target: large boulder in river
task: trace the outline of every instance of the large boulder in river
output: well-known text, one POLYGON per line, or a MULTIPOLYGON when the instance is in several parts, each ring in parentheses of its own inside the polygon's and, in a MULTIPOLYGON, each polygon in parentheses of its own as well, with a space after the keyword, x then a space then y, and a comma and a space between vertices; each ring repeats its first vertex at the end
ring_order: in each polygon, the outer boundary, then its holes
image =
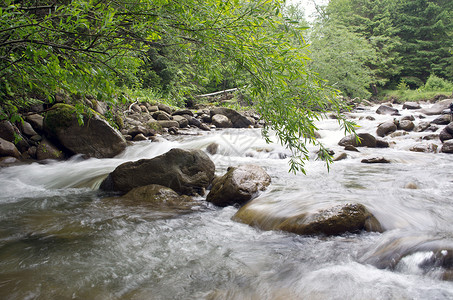
POLYGON ((221 107, 215 107, 210 110, 210 113, 211 117, 212 117, 217 114, 223 115, 227 117, 232 123, 234 128, 248 128, 248 127, 253 125, 251 121, 246 117, 242 115, 236 111, 232 109, 221 107))
POLYGON ((204 189, 211 183, 214 177, 215 167, 211 159, 202 150, 194 150, 172 149, 166 153, 151 159, 144 159, 133 162, 127 162, 120 165, 112 172, 108 176, 103 182, 99 188, 109 191, 116 191, 126 193, 136 187, 152 184, 157 184, 168 187, 179 193, 188 195, 199 194, 203 194, 204 189))
POLYGON ((216 126, 218 128, 228 128, 232 127, 232 122, 226 116, 219 114, 217 114, 212 117, 212 124, 216 126))
POLYGON ((399 115, 399 113, 398 109, 394 108, 390 106, 385 105, 381 105, 376 111, 377 114, 388 115, 399 115))
POLYGON ((387 135, 396 131, 397 129, 397 127, 393 121, 387 121, 389 122, 385 122, 379 125, 378 126, 376 133, 378 136, 383 137, 387 135))
POLYGON ((449 140, 453 139, 453 121, 443 128, 439 135, 439 139, 443 142, 447 140, 449 140))
POLYGON ((76 116, 76 111, 74 107, 66 104, 56 104, 47 114, 44 120, 44 127, 50 138, 55 140, 72 154, 83 154, 88 157, 104 158, 113 157, 123 151, 126 147, 126 141, 118 130, 115 129, 106 121, 93 111, 91 117, 84 113, 83 118, 84 124, 80 126, 76 116))
POLYGON ((352 203, 341 204, 330 208, 304 212, 288 217, 273 215, 268 211, 260 207, 258 198, 244 206, 237 212, 232 219, 265 230, 281 230, 303 235, 339 235, 348 232, 355 233, 363 230, 383 232, 383 229, 378 220, 361 204, 352 203))
POLYGON ((445 141, 442 146, 441 151, 441 152, 446 153, 453 153, 453 139, 452 139, 445 141))
POLYGON ((345 137, 340 140, 338 144, 341 146, 367 147, 374 148, 376 147, 376 138, 370 134, 368 133, 359 133, 358 135, 357 133, 358 141, 354 135, 350 135, 345 137))
POLYGON ((442 114, 442 113, 446 108, 447 110, 449 106, 453 101, 453 99, 446 99, 436 103, 429 108, 425 108, 421 110, 421 112, 427 115, 437 115, 442 114))
POLYGON ((230 167, 225 175, 217 178, 213 181, 212 188, 206 199, 207 201, 219 206, 225 207, 226 206, 237 204, 241 205, 252 199, 260 191, 262 191, 270 184, 271 180, 270 176, 260 167, 255 165, 243 165, 238 167, 230 167))

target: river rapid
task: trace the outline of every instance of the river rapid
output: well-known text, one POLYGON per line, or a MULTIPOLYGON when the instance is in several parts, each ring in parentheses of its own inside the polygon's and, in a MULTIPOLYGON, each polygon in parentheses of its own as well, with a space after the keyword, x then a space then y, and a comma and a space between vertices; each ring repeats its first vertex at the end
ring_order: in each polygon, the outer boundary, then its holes
MULTIPOLYGON (((307 175, 289 173, 287 150, 277 143, 265 144, 258 129, 230 129, 198 134, 179 135, 163 142, 142 141, 128 147, 125 152, 112 159, 82 159, 78 157, 62 162, 35 163, 0 169, 0 299, 453 299, 453 282, 442 279, 445 274, 443 266, 435 263, 433 249, 453 249, 453 183, 452 179, 453 155, 438 153, 420 153, 408 151, 424 133, 413 132, 394 138, 390 148, 359 148, 360 152, 347 152, 349 158, 334 163, 328 172, 324 163, 313 159, 306 163, 307 175), (168 211, 157 211, 146 206, 107 201, 98 189, 102 180, 121 163, 160 155, 173 148, 204 149, 213 142, 219 144, 218 153, 209 157, 215 162, 217 175, 223 175, 228 167, 247 163, 262 166, 272 178, 272 183, 261 196, 278 214, 293 215, 299 211, 322 208, 348 202, 362 203, 375 215, 386 231, 381 233, 348 234, 336 237, 304 236, 275 231, 263 231, 231 220, 238 207, 217 208, 198 197, 198 204, 191 213, 178 214, 168 211), (386 157, 391 164, 363 164, 360 160, 371 157, 386 157)), ((376 106, 348 114, 361 126, 357 131, 375 134, 377 125, 394 117, 375 114, 376 106)), ((319 121, 320 141, 337 153, 345 150, 337 144, 344 134, 334 119, 319 121)), ((398 107, 403 115, 421 115, 398 107)), ((315 149, 310 149, 312 158, 316 156, 315 149)), ((429 141, 440 145, 440 140, 429 141)))

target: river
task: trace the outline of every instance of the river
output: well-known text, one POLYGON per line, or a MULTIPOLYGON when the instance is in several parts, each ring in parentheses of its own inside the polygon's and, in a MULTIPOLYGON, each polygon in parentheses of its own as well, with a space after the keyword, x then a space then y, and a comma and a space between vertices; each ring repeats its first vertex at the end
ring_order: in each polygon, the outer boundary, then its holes
MULTIPOLYGON (((334 163, 328 173, 324 162, 312 160, 306 163, 307 175, 289 173, 287 151, 277 143, 265 144, 258 129, 230 129, 195 135, 180 135, 159 143, 144 141, 128 147, 124 153, 112 159, 87 159, 75 158, 63 162, 35 163, 0 169, 0 299, 453 299, 453 282, 441 279, 445 272, 437 263, 427 264, 433 256, 431 249, 453 249, 453 183, 452 179, 453 155, 437 153, 421 153, 408 151, 418 137, 428 134, 414 132, 390 139, 394 142, 390 148, 360 148, 360 152, 348 152, 348 158, 334 163), (275 231, 264 231, 230 220, 237 211, 236 207, 217 208, 198 198, 198 204, 191 213, 177 214, 166 211, 157 211, 145 206, 106 201, 98 188, 102 179, 122 162, 154 157, 177 147, 185 149, 204 149, 213 142, 219 143, 218 153, 211 156, 216 165, 216 173, 222 176, 228 167, 248 163, 262 166, 272 177, 271 186, 259 197, 273 201, 272 208, 280 214, 293 214, 299 210, 315 209, 347 202, 363 203, 376 217, 387 231, 379 233, 348 234, 336 237, 304 236, 275 231), (362 158, 382 156, 390 160, 391 164, 363 164, 362 158), (410 253, 402 259, 394 260, 398 253, 410 253)), ((377 124, 393 117, 374 114, 376 106, 348 113, 360 126, 358 132, 375 133, 377 124), (376 120, 368 120, 364 116, 373 116, 376 120)), ((337 153, 344 151, 337 143, 344 136, 335 119, 326 119, 319 123, 320 140, 337 153)), ((403 115, 419 114, 399 108, 403 115)), ((310 148, 311 154, 315 158, 315 149, 310 148)))

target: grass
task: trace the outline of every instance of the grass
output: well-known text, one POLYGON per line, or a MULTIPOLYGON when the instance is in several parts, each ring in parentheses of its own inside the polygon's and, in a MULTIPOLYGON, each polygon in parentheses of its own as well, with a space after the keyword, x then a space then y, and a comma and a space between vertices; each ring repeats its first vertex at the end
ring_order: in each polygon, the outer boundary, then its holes
POLYGON ((383 90, 378 97, 380 99, 390 100, 391 99, 395 99, 399 102, 404 102, 409 101, 411 102, 430 101, 434 99, 438 99, 442 97, 447 98, 452 97, 452 91, 445 90, 431 91, 424 91, 419 89, 413 90, 408 89, 406 90, 383 90))

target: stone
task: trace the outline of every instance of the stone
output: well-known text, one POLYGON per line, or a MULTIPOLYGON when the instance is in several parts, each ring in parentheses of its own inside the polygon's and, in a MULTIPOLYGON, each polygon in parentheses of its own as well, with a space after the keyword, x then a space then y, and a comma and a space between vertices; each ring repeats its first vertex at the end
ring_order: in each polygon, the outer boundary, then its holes
POLYGON ((147 140, 147 137, 141 133, 138 134, 133 137, 133 141, 142 141, 147 140))
POLYGON ((218 128, 231 128, 233 125, 229 118, 225 116, 220 114, 217 114, 212 117, 212 124, 216 126, 218 128))
POLYGON ((348 151, 359 152, 360 152, 357 148, 352 145, 348 145, 344 146, 344 149, 348 151))
POLYGON ((15 140, 15 134, 18 134, 14 127, 10 122, 6 120, 2 120, 1 122, 0 120, 0 138, 10 142, 14 142, 15 140))
POLYGON ((446 126, 446 127, 442 129, 442 130, 439 134, 439 139, 442 141, 440 142, 445 142, 445 141, 453 139, 453 134, 448 131, 447 128, 449 126, 446 126))
POLYGON ((184 116, 180 115, 173 115, 173 120, 179 123, 179 128, 183 128, 188 127, 189 123, 189 121, 184 116))
POLYGON ((180 195, 170 188, 161 185, 153 184, 134 188, 124 195, 120 197, 103 198, 104 201, 115 202, 128 205, 139 205, 145 207, 149 207, 154 210, 172 212, 191 212, 194 206, 199 204, 192 197, 185 195, 180 195))
POLYGON ((30 137, 38 134, 33 128, 31 124, 25 121, 23 121, 20 125, 22 133, 23 133, 27 136, 30 137))
POLYGON ((205 131, 209 131, 212 129, 209 127, 210 126, 204 123, 201 123, 199 127, 201 130, 205 131))
POLYGON ((149 135, 150 131, 146 128, 145 127, 140 125, 141 126, 135 126, 129 129, 125 132, 126 135, 130 135, 130 136, 134 137, 139 134, 141 134, 145 136, 149 135))
POLYGON ((376 147, 376 138, 370 134, 366 133, 361 133, 357 134, 359 141, 357 141, 355 136, 354 135, 350 135, 345 137, 340 140, 338 144, 341 146, 344 146, 351 145, 355 147, 368 147, 372 148, 376 147))
POLYGON ((84 125, 79 125, 75 113, 75 108, 69 105, 63 104, 56 104, 46 115, 44 122, 44 128, 50 138, 55 140, 72 154, 83 154, 88 157, 105 158, 113 157, 123 151, 126 147, 126 141, 119 131, 110 126, 108 122, 100 117, 97 113, 93 112, 93 115, 89 116, 87 114, 83 115, 84 121, 84 125))
POLYGON ((9 156, 5 156, 7 157, 0 157, 0 168, 5 167, 7 167, 19 162, 19 160, 17 158, 9 156))
POLYGON ((449 106, 453 101, 453 99, 446 99, 436 103, 429 108, 425 108, 421 110, 421 112, 427 115, 441 115, 444 110, 449 108, 449 106))
POLYGON ((388 141, 387 141, 382 138, 376 138, 376 147, 379 148, 389 148, 389 146, 390 146, 388 141))
POLYGON ((347 158, 347 154, 343 152, 340 153, 333 157, 333 161, 338 161, 343 160, 347 158))
POLYGON ((44 117, 38 114, 31 114, 33 115, 26 116, 25 119, 28 123, 30 123, 34 130, 40 133, 41 132, 43 131, 44 123, 44 117))
POLYGON ((248 203, 239 209, 237 213, 233 216, 233 220, 238 221, 265 230, 278 230, 285 231, 302 235, 339 235, 347 233, 356 233, 362 231, 373 231, 382 232, 383 228, 379 222, 367 209, 364 205, 355 203, 349 203, 337 205, 330 208, 317 210, 313 212, 305 211, 292 216, 279 216, 266 210, 260 209, 259 198, 248 203))
POLYGON ((53 144, 53 143, 46 139, 43 139, 37 147, 36 153, 36 157, 38 160, 53 159, 60 159, 64 158, 64 153, 53 144))
POLYGON ((394 122, 390 121, 389 121, 387 122, 386 122, 379 124, 377 130, 376 129, 376 134, 381 137, 383 137, 396 131, 397 129, 397 127, 394 122))
POLYGON ((170 115, 172 114, 172 110, 170 106, 163 104, 159 104, 157 105, 159 110, 162 111, 163 111, 169 114, 170 115))
POLYGON ((411 110, 420 109, 421 107, 419 103, 413 102, 406 102, 404 103, 402 108, 405 109, 411 110))
POLYGON ((448 133, 453 134, 453 122, 450 123, 445 127, 444 128, 448 133))
POLYGON ((202 124, 200 120, 194 117, 187 116, 189 117, 188 122, 189 120, 189 125, 194 126, 200 128, 201 124, 202 124))
POLYGON ((212 143, 207 146, 206 150, 209 154, 213 155, 217 153, 219 146, 220 145, 216 143, 212 143))
POLYGON ((423 122, 419 122, 417 126, 415 126, 414 131, 417 132, 422 132, 428 129, 430 125, 430 123, 425 121, 421 121, 423 122))
POLYGON ((242 165, 238 167, 230 167, 225 175, 218 177, 213 181, 211 190, 206 199, 209 202, 213 203, 214 205, 223 207, 236 204, 242 205, 256 196, 258 192, 265 190, 271 181, 271 177, 261 167, 254 165, 242 165))
POLYGON ((441 148, 441 152, 444 153, 453 153, 453 139, 452 139, 445 141, 442 146, 441 148))
POLYGON ((178 110, 172 113, 173 116, 178 115, 182 116, 183 115, 188 115, 193 117, 194 115, 192 111, 188 109, 182 109, 178 110))
POLYGON ((0 138, 0 157, 3 156, 9 156, 17 158, 20 158, 21 156, 20 152, 19 151, 13 143, 2 138, 0 138))
POLYGON ((252 124, 249 119, 236 111, 232 109, 221 107, 217 107, 210 110, 211 119, 214 115, 218 114, 226 116, 231 121, 234 128, 247 128, 252 125, 252 124))
POLYGON ((437 152, 438 145, 431 143, 430 144, 424 143, 418 143, 410 148, 409 150, 413 152, 433 153, 435 153, 437 152))
POLYGON ((152 114, 154 115, 152 115, 155 120, 171 120, 174 118, 171 115, 164 111, 157 111, 152 114))
POLYGON ((412 121, 408 120, 402 120, 399 122, 398 129, 406 131, 412 131, 415 127, 414 123, 412 121))
POLYGON ((449 114, 445 114, 438 117, 432 121, 430 122, 433 124, 441 125, 445 125, 449 124, 452 120, 451 121, 451 116, 449 114))
POLYGON ((206 123, 210 123, 211 121, 212 120, 210 115, 203 113, 205 114, 201 114, 200 117, 201 120, 206 123))
POLYGON ((381 105, 376 111, 377 114, 386 115, 399 115, 399 113, 398 109, 385 105, 381 105))
POLYGON ((415 121, 415 117, 412 115, 408 116, 405 116, 400 119, 403 120, 415 121))
POLYGON ((108 176, 102 183, 100 188, 107 191, 116 191, 126 193, 136 187, 152 184, 159 184, 170 188, 179 193, 188 195, 203 194, 204 189, 211 183, 214 177, 215 167, 211 159, 202 150, 186 150, 175 148, 164 154, 151 159, 144 159, 133 162, 127 162, 120 165, 112 172, 108 176))
POLYGON ((159 109, 157 105, 148 105, 147 107, 149 112, 152 113, 158 111, 159 109))
POLYGON ((177 121, 171 120, 160 120, 156 122, 160 125, 161 128, 168 128, 175 127, 179 128, 179 123, 177 121))
POLYGON ((361 160, 361 163, 366 163, 370 164, 377 163, 390 163, 390 161, 383 157, 376 157, 372 158, 366 158, 361 160))

